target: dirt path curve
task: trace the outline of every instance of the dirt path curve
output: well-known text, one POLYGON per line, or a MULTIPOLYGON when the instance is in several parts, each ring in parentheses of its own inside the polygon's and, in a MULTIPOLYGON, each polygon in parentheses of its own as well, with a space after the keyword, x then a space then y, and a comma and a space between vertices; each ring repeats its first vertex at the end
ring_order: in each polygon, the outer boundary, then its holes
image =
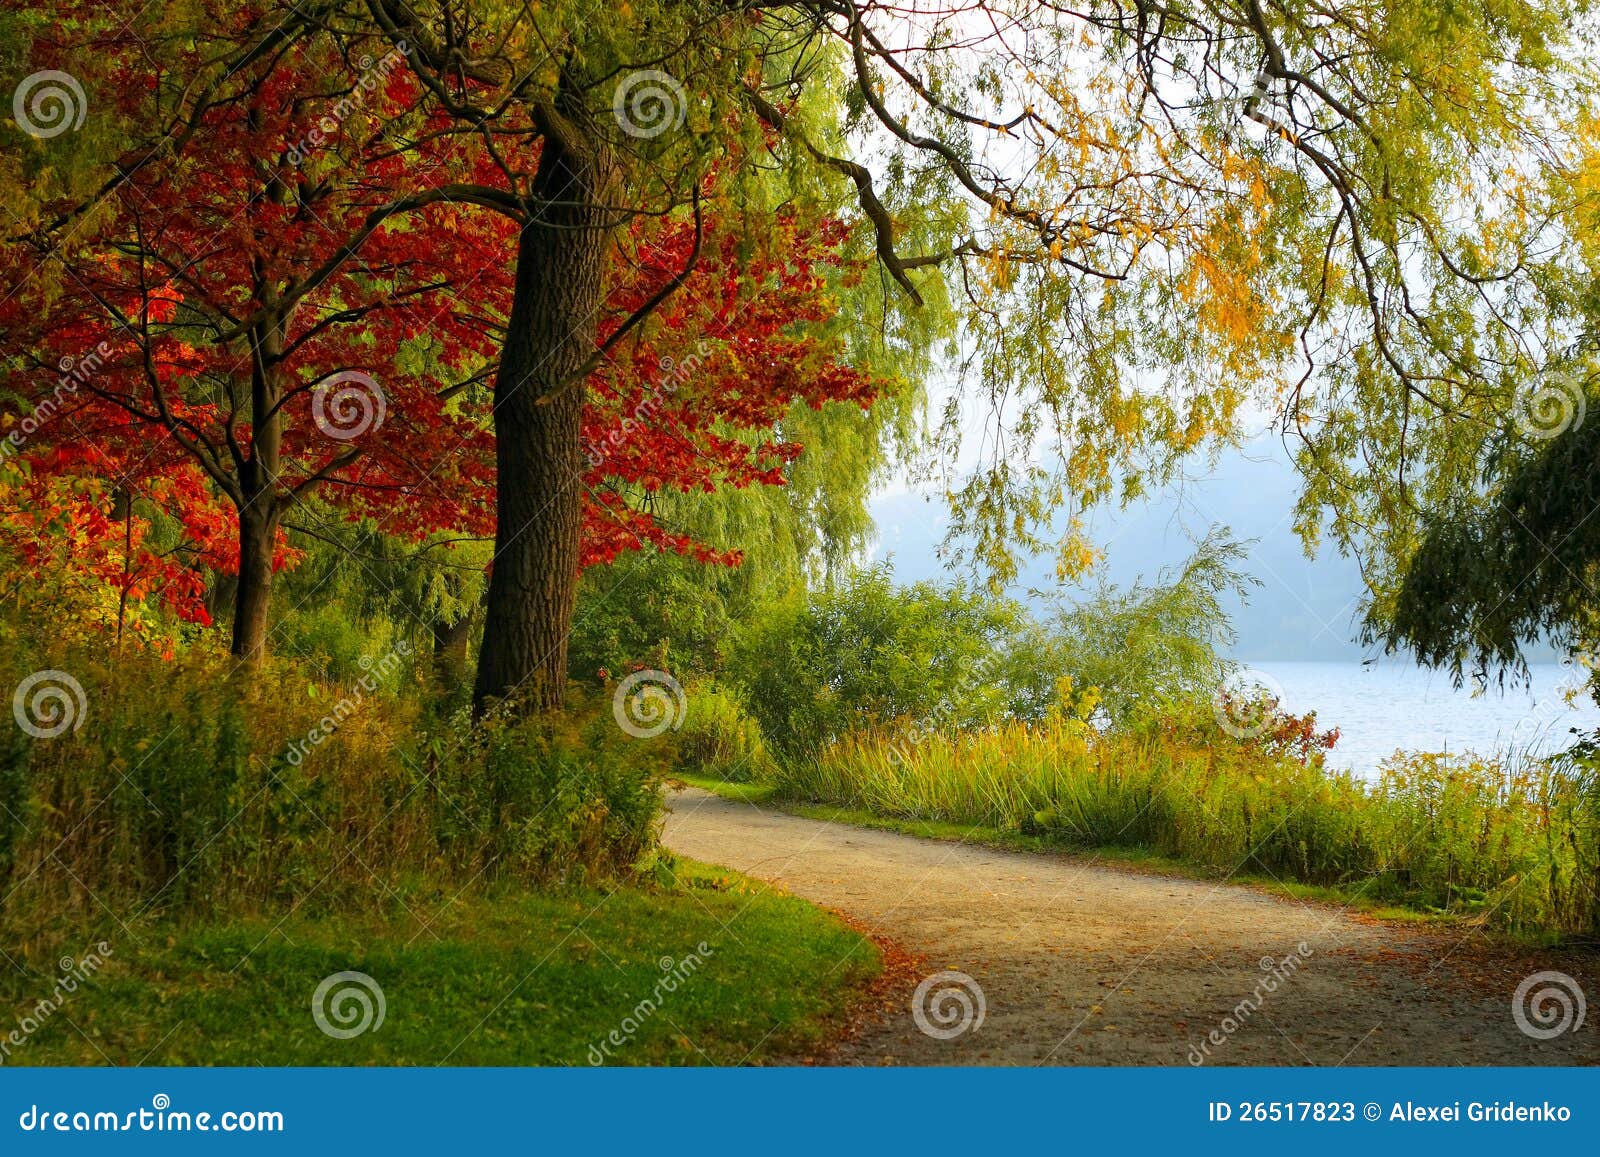
MULTIPOLYGON (((1207 1064, 1600 1064, 1600 1007, 1578 1028, 1543 1042, 1523 1034, 1512 1016, 1512 994, 1523 977, 1544 967, 1577 973, 1590 994, 1599 997, 1591 956, 1505 954, 1476 934, 1412 929, 1367 921, 1331 906, 1287 900, 1242 887, 1135 873, 1069 858, 1014 853, 821 822, 762 809, 689 788, 671 798, 665 843, 680 854, 739 870, 844 913, 926 959, 926 969, 966 972, 982 989, 986 1011, 980 1027, 942 1040, 920 1030, 906 1001, 883 1023, 842 1044, 830 1060, 845 1064, 1188 1064, 1201 1055, 1207 1064)), ((960 1002, 947 999, 942 1008, 959 1019, 960 1002)))

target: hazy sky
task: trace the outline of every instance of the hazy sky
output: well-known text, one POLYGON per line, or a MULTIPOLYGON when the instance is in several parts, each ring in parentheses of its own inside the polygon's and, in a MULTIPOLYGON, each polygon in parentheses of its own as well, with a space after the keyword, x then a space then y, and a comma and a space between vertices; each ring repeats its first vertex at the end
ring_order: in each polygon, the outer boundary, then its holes
MULTIPOLYGON (((1214 472, 1179 489, 1164 490, 1125 511, 1102 508, 1086 519, 1095 540, 1106 550, 1106 575, 1119 585, 1141 575, 1153 579, 1162 569, 1180 564, 1213 524, 1226 524, 1240 540, 1254 539, 1245 568, 1264 583, 1234 615, 1239 641, 1234 654, 1243 659, 1352 659, 1367 653, 1354 641, 1361 585, 1355 563, 1326 548, 1316 560, 1308 559, 1292 530, 1291 509, 1299 482, 1277 436, 1262 436, 1223 456, 1214 472)), ((949 524, 941 498, 926 500, 897 481, 884 488, 872 503, 880 534, 873 560, 892 557, 897 577, 903 581, 954 576, 934 554, 949 524)), ((1025 567, 1014 593, 1057 587, 1053 559, 1037 559, 1025 567)))

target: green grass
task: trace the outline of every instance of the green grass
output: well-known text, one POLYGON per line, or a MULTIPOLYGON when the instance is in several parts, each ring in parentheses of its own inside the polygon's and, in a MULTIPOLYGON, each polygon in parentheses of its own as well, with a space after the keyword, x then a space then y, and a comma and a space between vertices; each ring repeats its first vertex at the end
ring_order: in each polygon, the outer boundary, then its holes
POLYGON ((768 783, 735 782, 709 776, 686 774, 680 770, 673 773, 672 778, 731 800, 759 805, 775 799, 778 789, 776 785, 768 783))
MULTIPOLYGON (((583 1065, 647 996, 661 995, 658 1009, 638 1019, 629 1042, 611 1045, 606 1064, 735 1064, 802 1051, 826 1039, 830 1026, 881 966, 875 946, 828 913, 728 871, 680 861, 674 889, 534 894, 502 890, 450 900, 449 894, 387 902, 381 910, 206 923, 145 925, 128 932, 101 930, 112 950, 106 965, 20 1045, 12 1045, 8 1064, 317 1065, 583 1065), (311 1015, 312 994, 323 977, 349 969, 367 973, 382 986, 386 1009, 382 1026, 348 1040, 329 1038, 311 1015), (668 958, 679 969, 703 941, 710 950, 671 992, 660 991, 668 958)), ((54 986, 63 941, 23 962, 29 976, 9 967, 0 981, 0 1037, 54 986)))

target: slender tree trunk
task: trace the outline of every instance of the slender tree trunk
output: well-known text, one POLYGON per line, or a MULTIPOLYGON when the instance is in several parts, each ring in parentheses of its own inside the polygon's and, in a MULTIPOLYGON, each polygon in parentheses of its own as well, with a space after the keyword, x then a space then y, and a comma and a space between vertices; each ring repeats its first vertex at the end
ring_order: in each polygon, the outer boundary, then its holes
POLYGON ((542 207, 521 234, 509 326, 495 387, 498 480, 496 547, 473 701, 480 712, 490 699, 513 700, 522 711, 559 708, 564 700, 569 635, 577 591, 581 502, 583 382, 572 378, 593 354, 614 225, 605 201, 614 179, 614 161, 596 133, 583 132, 586 122, 570 112, 559 114, 545 137, 532 195, 542 207))
POLYGON ((476 606, 451 625, 436 620, 431 627, 434 642, 433 659, 436 673, 441 680, 453 683, 458 681, 466 670, 470 638, 479 616, 476 606))
MULTIPOLYGON (((284 392, 279 370, 287 317, 263 324, 252 334, 251 412, 260 419, 254 425, 249 457, 240 465, 240 486, 243 502, 238 514, 240 561, 235 591, 232 654, 252 662, 266 655, 268 616, 273 580, 276 536, 284 507, 278 493, 278 478, 281 470, 282 416, 273 410, 284 392)), ((262 294, 269 302, 275 295, 268 289, 262 294)))
POLYGON ((240 563, 235 593, 232 653, 240 658, 257 659, 265 653, 268 628, 268 615, 273 579, 273 558, 278 519, 272 514, 259 512, 252 508, 240 513, 239 520, 240 563))

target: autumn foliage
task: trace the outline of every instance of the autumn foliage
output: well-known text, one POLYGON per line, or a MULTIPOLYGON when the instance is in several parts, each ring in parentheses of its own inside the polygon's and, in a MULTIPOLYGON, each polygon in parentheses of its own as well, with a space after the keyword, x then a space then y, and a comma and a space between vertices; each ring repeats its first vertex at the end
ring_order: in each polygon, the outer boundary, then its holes
MULTIPOLYGON (((345 60, 326 42, 305 39, 234 68, 190 118, 157 115, 171 75, 203 74, 218 45, 192 45, 156 71, 130 29, 95 37, 96 89, 115 101, 120 124, 135 127, 101 187, 42 205, 37 225, 0 245, 0 274, 19 289, 0 304, 0 330, 18 356, 7 379, 7 544, 25 568, 69 567, 114 592, 121 622, 129 605, 159 599, 183 619, 205 623, 214 575, 238 575, 253 532, 269 536, 272 570, 295 564, 294 533, 330 512, 415 541, 437 533, 484 538, 494 533, 494 451, 490 388, 509 309, 515 221, 452 196, 453 182, 506 183, 481 140, 451 132, 399 55, 345 60), (147 546, 154 514, 181 528, 176 543, 147 546)), ((811 332, 831 316, 830 281, 845 278, 842 225, 781 215, 758 253, 745 252, 738 231, 718 229, 716 188, 707 186, 707 216, 639 219, 617 257, 602 340, 699 253, 691 275, 648 323, 615 347, 592 375, 586 418, 582 566, 638 549, 665 549, 724 564, 740 559, 729 544, 698 543, 648 509, 653 493, 779 484, 802 447, 782 436, 782 418, 794 404, 871 403, 876 385, 811 332)), ((65 46, 44 38, 34 48, 41 64, 65 46)))

